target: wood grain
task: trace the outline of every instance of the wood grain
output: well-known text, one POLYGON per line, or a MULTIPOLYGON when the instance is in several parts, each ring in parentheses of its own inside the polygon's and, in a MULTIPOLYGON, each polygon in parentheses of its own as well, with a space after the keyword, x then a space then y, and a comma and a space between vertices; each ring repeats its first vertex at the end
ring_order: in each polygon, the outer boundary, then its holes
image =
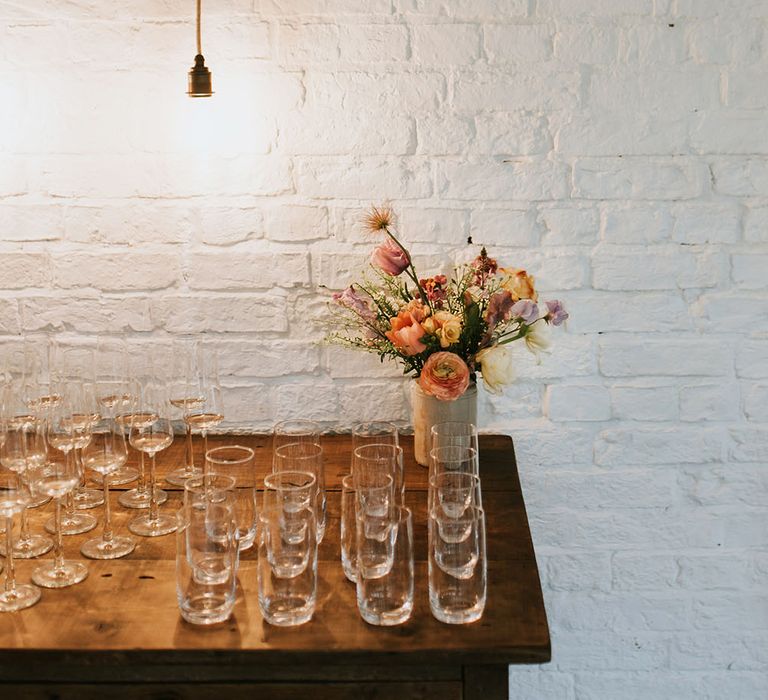
MULTIPOLYGON (((535 559, 510 438, 483 435, 481 447, 483 494, 488 523, 489 581, 488 604, 483 618, 473 625, 453 626, 437 622, 428 611, 426 573, 426 470, 414 464, 411 439, 405 438, 407 499, 414 511, 416 543, 416 597, 413 619, 396 628, 378 628, 365 624, 357 613, 354 586, 345 580, 339 561, 339 482, 349 468, 350 436, 325 436, 324 443, 327 469, 329 518, 326 538, 320 548, 318 611, 311 622, 299 628, 275 628, 265 624, 258 612, 254 552, 245 552, 241 563, 237 604, 231 621, 206 630, 185 623, 178 614, 175 589, 175 536, 136 538, 137 548, 128 558, 112 561, 86 561, 90 574, 84 583, 62 590, 44 590, 41 602, 28 610, 0 616, 0 678, 4 682, 131 682, 136 680, 176 682, 203 681, 222 683, 269 681, 375 679, 391 681, 388 688, 370 697, 435 697, 418 689, 421 680, 446 682, 444 697, 461 697, 454 693, 474 664, 542 663, 550 659, 549 634, 535 559)), ((253 481, 260 483, 269 466, 270 440, 262 436, 214 436, 210 445, 239 443, 253 446, 258 456, 253 481)), ((184 451, 182 438, 157 460, 160 476, 179 464, 184 451)), ((113 493, 115 531, 127 534, 127 522, 138 513, 118 506, 113 493)), ((98 531, 64 539, 66 556, 80 559, 79 546, 98 531)), ((30 521, 37 529, 53 510, 51 505, 32 511, 30 521)), ((25 582, 38 561, 18 561, 18 579, 25 582)), ((169 488, 169 501, 160 508, 166 511, 177 509, 182 496, 177 489, 169 488)), ((58 697, 93 697, 74 684, 58 697)), ((318 697, 347 698, 343 684, 318 697)), ((176 697, 209 697, 180 686, 176 697)), ((150 686, 136 697, 153 697, 150 686)))

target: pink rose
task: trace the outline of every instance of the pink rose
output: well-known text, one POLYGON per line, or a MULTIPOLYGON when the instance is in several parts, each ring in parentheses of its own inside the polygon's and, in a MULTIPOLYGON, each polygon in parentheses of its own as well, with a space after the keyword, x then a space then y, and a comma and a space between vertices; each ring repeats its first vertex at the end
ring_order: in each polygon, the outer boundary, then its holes
POLYGON ((372 252, 370 263, 381 270, 386 274, 393 276, 397 276, 403 272, 410 264, 410 260, 404 249, 389 237, 372 252))
POLYGON ((398 316, 390 319, 391 330, 385 333, 386 337, 392 342, 394 346, 408 356, 415 355, 426 350, 427 346, 420 340, 426 334, 420 323, 415 320, 409 311, 400 311, 398 316))
POLYGON ((452 352, 436 352, 429 357, 422 370, 419 381, 422 390, 440 400, 447 401, 455 400, 464 393, 469 385, 469 368, 462 358, 452 352))

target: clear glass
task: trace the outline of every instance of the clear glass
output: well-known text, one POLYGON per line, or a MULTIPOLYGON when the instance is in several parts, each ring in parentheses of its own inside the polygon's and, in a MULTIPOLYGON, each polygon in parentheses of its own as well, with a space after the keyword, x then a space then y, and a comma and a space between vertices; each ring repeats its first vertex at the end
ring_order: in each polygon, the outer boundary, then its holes
POLYGON ((386 545, 391 551, 391 565, 383 574, 375 561, 370 569, 365 555, 367 531, 363 524, 357 530, 358 546, 360 550, 358 560, 356 588, 358 609, 363 619, 371 625, 388 626, 402 624, 412 616, 414 601, 414 566, 412 514, 408 508, 397 506, 390 511, 389 526, 384 536, 386 545))
POLYGON ((322 541, 326 530, 327 508, 325 486, 323 451, 319 444, 310 442, 295 442, 283 444, 275 449, 273 457, 273 472, 278 473, 286 471, 293 471, 304 472, 314 475, 316 482, 316 509, 318 542, 322 541))
POLYGON ((135 548, 135 541, 127 536, 113 534, 111 519, 111 505, 109 497, 109 486, 111 475, 120 469, 127 461, 127 448, 123 431, 117 424, 113 417, 101 421, 93 427, 90 442, 83 449, 83 460, 86 467, 101 474, 104 493, 105 512, 102 537, 88 540, 81 547, 81 553, 88 558, 97 559, 116 559, 130 554, 135 548))
POLYGON ((353 478, 350 473, 342 479, 340 529, 340 544, 342 568, 347 579, 351 582, 356 582, 357 575, 356 570, 357 525, 356 512, 358 497, 353 478))
POLYGON ((429 466, 429 477, 430 479, 438 474, 445 472, 459 472, 472 474, 479 477, 479 466, 478 453, 474 448, 458 446, 449 446, 447 447, 434 448, 430 451, 429 466))
POLYGON ((31 475, 37 490, 47 494, 55 499, 55 543, 53 559, 42 562, 32 573, 32 580, 39 586, 47 588, 61 588, 79 583, 88 577, 88 569, 83 563, 64 560, 63 539, 61 530, 62 502, 63 497, 75 488, 80 479, 72 457, 71 449, 61 450, 62 440, 71 439, 71 433, 67 430, 66 423, 60 419, 65 413, 54 407, 49 410, 48 432, 62 453, 62 460, 50 460, 45 466, 31 475))
POLYGON ((184 506, 178 511, 176 518, 176 584, 178 604, 182 617, 188 622, 199 625, 209 625, 223 622, 230 617, 235 603, 238 549, 236 529, 232 517, 231 510, 227 505, 208 502, 204 507, 184 506))
POLYGON ((239 543, 241 552, 251 548, 255 540, 258 521, 257 516, 254 462, 255 456, 254 449, 238 445, 231 445, 210 449, 206 454, 206 460, 209 474, 219 474, 233 477, 234 485, 234 498, 235 516, 238 528, 239 543))
POLYGON ((273 506, 261 511, 258 544, 258 601, 262 616, 267 623, 278 626, 295 626, 308 622, 314 614, 317 598, 317 540, 315 514, 309 507, 288 511, 281 507, 273 506))
POLYGON ((273 454, 280 447, 286 444, 297 443, 307 443, 321 445, 321 441, 320 434, 321 430, 320 426, 317 422, 309 420, 290 420, 277 423, 273 430, 273 454))
POLYGON ((405 487, 403 452, 401 447, 389 444, 377 443, 369 443, 353 450, 352 459, 352 474, 361 476, 365 473, 372 474, 389 474, 393 481, 393 494, 398 505, 404 505, 405 487))
MULTIPOLYGON (((193 410, 201 407, 204 401, 200 371, 201 340, 196 336, 182 336, 173 340, 171 351, 171 361, 169 399, 171 405, 182 412, 182 418, 193 410)), ((177 486, 183 486, 186 479, 202 475, 203 470, 195 465, 192 435, 192 424, 185 420, 185 464, 168 473, 165 478, 167 482, 177 486)))
POLYGON ((399 438, 398 429, 393 423, 382 421, 355 423, 352 429, 352 446, 353 450, 364 445, 371 444, 387 444, 395 446, 399 446, 399 438))
POLYGON ((477 427, 473 423, 454 421, 448 421, 435 424, 431 428, 431 448, 452 447, 460 447, 471 448, 475 450, 479 453, 479 444, 477 427))
POLYGON ((39 588, 31 584, 17 584, 12 542, 13 522, 13 516, 25 508, 29 496, 15 473, 10 473, 6 471, 0 477, 0 518, 5 519, 5 535, 7 556, 6 560, 4 589, 0 595, 0 612, 13 612, 27 608, 37 603, 40 598, 41 593, 39 588))
POLYGON ((309 508, 315 513, 317 519, 317 495, 316 480, 313 474, 306 472, 290 471, 268 474, 264 480, 263 509, 279 508, 288 513, 309 508))
POLYGON ((389 474, 371 474, 365 481, 358 479, 353 480, 357 490, 356 515, 356 562, 358 569, 364 565, 368 577, 384 576, 391 569, 393 552, 390 536, 392 527, 393 512, 396 508, 392 494, 392 479, 389 474))
POLYGON ((429 599, 432 614, 437 620, 450 624, 466 624, 480 620, 485 608, 487 591, 487 571, 485 517, 483 509, 471 506, 458 518, 448 517, 444 514, 430 514, 428 552, 429 599))
POLYGON ((150 495, 149 507, 146 512, 139 515, 129 523, 129 530, 137 535, 152 537, 165 535, 175 531, 177 526, 177 520, 173 515, 159 513, 159 504, 155 495, 156 471, 156 454, 172 445, 174 434, 169 415, 170 405, 167 399, 164 385, 156 384, 147 384, 142 389, 137 413, 144 416, 144 420, 132 423, 129 438, 132 447, 150 456, 150 476, 148 488, 150 495))
POLYGON ((428 513, 433 514, 443 513, 446 517, 457 518, 462 516, 465 510, 471 506, 482 507, 480 480, 476 475, 460 472, 443 472, 430 478, 429 482, 428 503, 428 513))

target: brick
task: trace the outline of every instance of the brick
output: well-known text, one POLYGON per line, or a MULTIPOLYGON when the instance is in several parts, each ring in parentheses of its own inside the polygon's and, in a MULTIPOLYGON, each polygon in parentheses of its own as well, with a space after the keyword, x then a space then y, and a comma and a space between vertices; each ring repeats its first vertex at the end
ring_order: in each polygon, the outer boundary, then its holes
POLYGON ((163 296, 151 300, 151 316, 156 325, 171 333, 201 333, 205 332, 230 333, 282 333, 288 330, 284 299, 272 295, 259 297, 251 293, 246 296, 208 296, 203 297, 179 296, 163 296))
POLYGON ((552 139, 549 133, 547 121, 543 116, 524 113, 495 113, 484 115, 478 115, 475 119, 476 136, 472 144, 472 152, 481 153, 515 155, 530 155, 548 153, 552 147, 552 139))
POLYGON ((10 335, 15 335, 20 333, 22 329, 20 320, 19 307, 15 299, 0 299, 0 332, 10 335))
POLYGON ((768 628, 768 596, 756 594, 717 592, 697 595, 693 602, 693 623, 696 628, 703 629, 720 629, 734 625, 746 630, 763 630, 768 628))
POLYGON ((673 213, 675 220, 672 236, 674 240, 686 243, 731 243, 739 240, 741 228, 741 211, 737 206, 730 204, 710 204, 688 203, 684 205, 678 205, 673 208, 673 213))
POLYGON ((256 4, 260 14, 272 16, 326 16, 335 21, 339 15, 381 14, 388 15, 391 10, 391 0, 371 0, 363 6, 356 0, 293 0, 289 3, 282 0, 258 0, 256 4))
POLYGON ((304 64, 310 61, 317 62, 338 61, 340 49, 339 28, 332 24, 300 24, 298 25, 281 25, 278 37, 279 55, 282 61, 289 64, 304 64))
POLYGON ((307 286, 309 282, 309 263, 307 253, 296 253, 285 251, 269 253, 247 253, 238 251, 222 253, 202 253, 190 255, 187 260, 186 278, 191 289, 206 290, 230 290, 267 289, 279 287, 307 286))
POLYGON ((34 204, 18 206, 4 203, 0 208, 0 240, 21 242, 28 241, 54 241, 63 237, 63 219, 64 209, 50 204, 42 205, 34 204))
POLYGON ((563 591, 606 590, 610 588, 611 570, 611 563, 609 555, 603 552, 590 552, 586 553, 557 554, 544 557, 544 567, 546 574, 546 587, 552 590, 563 591))
POLYGON ((610 402, 608 390, 604 386, 596 385, 555 385, 548 387, 545 402, 545 413, 552 421, 605 421, 610 419, 611 415, 610 402))
POLYGON ((612 581, 614 588, 621 590, 668 590, 677 586, 677 579, 679 571, 677 563, 674 557, 668 554, 639 553, 635 552, 618 552, 611 558, 612 574, 612 581))
POLYGON ((673 226, 673 221, 670 211, 666 206, 655 204, 630 205, 616 204, 603 207, 601 223, 602 239, 606 242, 614 244, 648 243, 657 242, 669 239, 673 226))
POLYGON ((768 207, 757 207, 746 211, 744 219, 744 237, 746 241, 755 242, 768 242, 768 207))
POLYGON ((646 24, 633 27, 624 33, 623 57, 629 63, 645 65, 662 65, 666 68, 683 63, 688 59, 684 29, 672 23, 653 22, 652 24, 646 24))
POLYGON ((694 120, 690 132, 690 144, 695 152, 705 154, 768 154, 768 128, 761 114, 750 111, 727 110, 729 111, 713 111, 697 115, 694 120))
MULTIPOLYGON (((399 210, 399 229, 408 241, 419 242, 460 245, 465 244, 469 228, 467 211, 457 209, 411 207, 404 207, 399 210)), ((513 216, 519 212, 511 212, 513 216)))
POLYGON ((761 498, 768 484, 768 477, 762 464, 743 463, 738 465, 721 466, 717 464, 703 468, 699 465, 683 469, 679 477, 679 487, 684 497, 695 506, 724 506, 735 505, 741 507, 747 506, 762 507, 764 503, 761 498))
POLYGON ((150 319, 149 304, 145 298, 115 298, 93 297, 85 294, 81 296, 68 295, 60 296, 24 296, 19 301, 22 329, 28 332, 73 330, 82 333, 95 334, 101 332, 150 331, 155 327, 150 319))
POLYGON ((516 200, 546 200, 564 198, 568 189, 568 168, 565 164, 531 159, 520 159, 509 162, 467 161, 441 161, 437 163, 437 190, 442 197, 460 200, 493 200, 497 199, 516 200))
POLYGON ((678 390, 673 386, 614 386, 610 389, 612 417, 622 420, 657 421, 673 421, 679 419, 678 390))
POLYGON ((378 356, 372 353, 362 352, 334 345, 330 345, 324 349, 323 369, 334 379, 369 379, 374 376, 378 377, 403 378, 402 370, 396 362, 390 361, 381 362, 378 356))
POLYGON ((576 631, 558 631, 558 647, 564 652, 558 663, 558 668, 569 672, 590 670, 604 674, 608 671, 622 671, 621 677, 629 675, 628 671, 663 668, 668 656, 666 645, 659 637, 646 633, 628 633, 602 632, 598 634, 578 630, 576 631))
POLYGON ((408 58, 409 46, 408 32, 406 26, 381 24, 367 25, 359 25, 345 25, 340 28, 339 42, 340 46, 340 57, 342 61, 369 63, 393 62, 404 61, 408 58))
POLYGON ((500 209, 474 209, 471 214, 470 233, 474 243, 491 246, 532 246, 536 244, 539 238, 540 230, 533 211, 523 211, 500 209))
POLYGON ((538 418, 542 416, 543 394, 543 387, 537 383, 525 381, 520 378, 511 385, 507 387, 502 395, 494 395, 487 391, 482 381, 479 382, 479 401, 478 410, 482 417, 478 423, 497 426, 502 430, 511 420, 531 418, 538 418))
POLYGON ((739 288, 746 289, 765 289, 768 285, 768 254, 753 254, 746 255, 731 255, 732 273, 732 278, 734 282, 739 288))
POLYGON ((744 399, 744 411, 748 420, 758 422, 768 422, 768 384, 750 384, 743 387, 744 399))
POLYGON ((592 462, 592 434, 590 430, 579 427, 575 428, 553 427, 538 427, 535 431, 507 429, 512 435, 515 441, 516 454, 521 463, 529 464, 531 468, 544 466, 588 464, 592 462))
POLYGON ((537 7, 538 14, 546 16, 553 15, 564 17, 570 17, 586 15, 592 17, 605 17, 650 15, 653 10, 652 0, 626 0, 620 3, 605 3, 600 0, 539 0, 537 7))
POLYGON ((410 420, 410 414, 406 405, 403 400, 405 388, 400 380, 389 381, 367 382, 341 386, 339 390, 339 403, 338 424, 350 428, 355 422, 370 420, 383 420, 399 422, 410 420))
POLYGON ((712 429, 673 427, 636 429, 614 428, 602 431, 595 442, 595 463, 604 466, 619 466, 665 464, 690 464, 714 462, 721 459, 723 451, 722 438, 718 430, 712 429))
POLYGON ((592 259, 594 288, 612 290, 653 290, 713 287, 718 283, 718 260, 710 255, 693 255, 679 248, 645 247, 643 251, 625 255, 606 250, 597 251, 592 259))
POLYGON ((696 590, 711 590, 715 589, 732 590, 743 590, 749 588, 754 580, 751 563, 742 555, 727 555, 724 551, 701 555, 687 555, 678 557, 679 575, 680 585, 685 588, 696 590))
POLYGON ((568 322, 570 331, 581 333, 604 333, 616 331, 622 332, 627 331, 638 333, 646 332, 653 333, 687 330, 692 328, 687 305, 682 299, 673 294, 644 292, 634 293, 630 297, 613 292, 569 293, 568 306, 571 311, 571 317, 568 322))
MULTIPOLYGON (((196 212, 199 219, 199 231, 197 235, 199 241, 208 245, 227 246, 254 239, 260 238, 264 235, 265 227, 261 208, 251 207, 203 207, 196 212)), ((184 221, 180 223, 183 232, 185 221, 184 221)))
POLYGON ((36 253, 0 253, 0 289, 21 289, 29 287, 43 287, 49 285, 51 277, 50 268, 50 261, 47 255, 36 253))
POLYGON ((542 62, 551 58, 553 51, 553 39, 555 31, 553 26, 545 24, 492 24, 484 27, 483 34, 485 51, 490 63, 509 63, 516 64, 530 62, 542 62))
POLYGON ((54 284, 60 288, 93 287, 107 291, 122 291, 162 289, 174 286, 181 277, 179 261, 176 255, 164 254, 126 253, 114 254, 71 253, 63 256, 55 255, 52 260, 54 284))
POLYGON ((577 196, 587 199, 643 199, 666 200, 690 199, 701 195, 705 184, 705 171, 697 164, 686 160, 674 159, 650 160, 635 158, 602 158, 598 159, 580 158, 575 162, 573 177, 574 191, 577 196))
POLYGON ((301 196, 322 199, 345 198, 368 200, 373 192, 381 199, 401 199, 426 198, 432 195, 432 185, 429 163, 422 159, 391 159, 372 157, 355 159, 342 157, 315 157, 301 157, 295 161, 295 175, 297 191, 301 196))
POLYGON ((712 293, 704 295, 699 299, 694 308, 698 316, 697 321, 702 330, 733 331, 742 331, 747 328, 754 332, 768 331, 768 309, 763 298, 758 296, 750 297, 712 293))
POLYGON ((480 150, 481 146, 475 136, 475 128, 471 118, 467 116, 460 117, 450 114, 439 113, 420 116, 416 121, 416 150, 417 154, 442 155, 456 155, 480 150))
MULTIPOLYGON (((687 32, 691 56, 695 62, 703 64, 750 64, 759 60, 761 52, 761 33, 758 25, 743 20, 747 16, 745 5, 741 3, 738 7, 738 19, 734 21, 726 16, 711 19, 705 22, 691 22, 687 32)), ((684 12, 683 8, 679 7, 678 12, 684 12)))
POLYGON ((266 215, 266 225, 267 237, 271 240, 292 242, 324 239, 328 237, 328 213, 327 208, 310 206, 286 205, 269 210, 266 215))
POLYGON ((738 377, 747 378, 763 378, 768 377, 768 341, 764 340, 746 340, 738 344, 735 357, 736 373, 738 377))
POLYGON ((729 450, 729 455, 732 460, 738 462, 757 462, 764 461, 765 455, 768 448, 768 428, 748 427, 743 428, 733 428, 729 431, 732 440, 732 444, 729 450))
POLYGON ((444 24, 434 25, 420 24, 412 27, 412 49, 414 58, 420 65, 458 65, 474 63, 480 57, 480 36, 479 29, 476 25, 468 24, 444 24))
POLYGON ((740 67, 729 72, 727 79, 727 90, 726 101, 728 106, 739 109, 768 109, 768 96, 765 91, 755 89, 761 80, 761 72, 752 69, 740 67))
POLYGON ((301 382, 283 383, 276 387, 274 392, 275 412, 273 418, 277 421, 288 420, 300 418, 322 422, 330 422, 339 413, 338 389, 331 383, 314 380, 301 382))
POLYGON ((644 375, 669 376, 723 376, 730 373, 732 364, 730 351, 720 340, 707 340, 694 336, 672 340, 645 338, 641 344, 635 340, 613 339, 605 339, 601 341, 599 360, 600 371, 606 376, 615 377, 644 375))
POLYGON ((234 341, 222 340, 217 342, 219 357, 219 370, 221 377, 281 377, 296 374, 314 374, 320 369, 320 348, 314 344, 297 341, 272 341, 266 342, 238 340, 234 341))
POLYGON ((522 672, 516 669, 520 667, 510 667, 510 688, 516 700, 560 700, 573 697, 573 677, 569 674, 549 671, 545 672, 522 672))
POLYGON ((539 210, 539 217, 544 226, 543 242, 549 245, 567 245, 592 244, 597 242, 599 234, 598 211, 591 208, 582 208, 554 206, 539 210))
POLYGON ((584 23, 568 22, 559 27, 554 37, 554 54, 556 59, 564 65, 572 65, 576 63, 591 64, 609 64, 615 62, 618 58, 619 34, 617 27, 599 25, 589 21, 584 23))
POLYGON ((395 0, 395 10, 407 15, 446 16, 462 20, 478 20, 489 19, 495 21, 503 19, 516 19, 528 16, 528 0, 505 0, 502 4, 495 0, 395 0))
POLYGON ((698 631, 675 636, 671 641, 670 652, 670 667, 675 669, 705 671, 720 670, 740 670, 751 669, 764 671, 768 669, 768 632, 751 632, 727 633, 721 630, 710 632, 698 631))
POLYGON ((717 158, 710 166, 715 193, 738 196, 768 196, 768 159, 750 158, 717 158))
POLYGON ((680 387, 680 419, 684 421, 700 422, 705 421, 724 421, 737 420, 739 416, 739 395, 738 386, 732 383, 720 382, 715 384, 693 385, 680 387))

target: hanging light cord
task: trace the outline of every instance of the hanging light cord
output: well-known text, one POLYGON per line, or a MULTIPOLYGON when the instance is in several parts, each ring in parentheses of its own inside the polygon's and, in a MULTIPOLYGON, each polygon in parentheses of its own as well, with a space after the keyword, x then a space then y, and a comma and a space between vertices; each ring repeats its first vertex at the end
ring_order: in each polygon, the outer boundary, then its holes
POLYGON ((198 56, 202 54, 201 41, 201 0, 196 0, 196 30, 197 52, 198 56))

